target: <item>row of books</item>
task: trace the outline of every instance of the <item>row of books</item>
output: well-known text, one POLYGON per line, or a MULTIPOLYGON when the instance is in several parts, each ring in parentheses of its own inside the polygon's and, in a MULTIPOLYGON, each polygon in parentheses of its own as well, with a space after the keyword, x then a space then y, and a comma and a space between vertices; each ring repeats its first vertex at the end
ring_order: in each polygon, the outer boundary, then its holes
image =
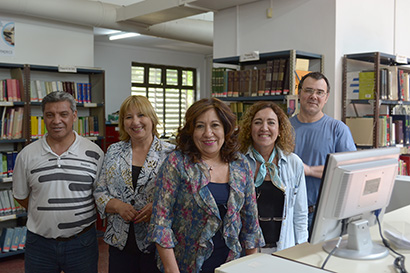
MULTIPOLYGON (((99 127, 98 118, 94 116, 83 116, 77 118, 73 125, 73 129, 80 135, 85 136, 99 136, 99 127)), ((31 139, 35 139, 39 138, 43 136, 48 132, 45 126, 43 116, 30 116, 31 124, 31 139)))
POLYGON ((8 101, 17 102, 22 100, 21 95, 20 88, 20 84, 19 80, 15 79, 3 79, 5 80, 0 80, 0 101, 8 101))
POLYGON ((21 213, 27 211, 14 199, 11 188, 7 190, 0 190, 0 216, 15 214, 21 213))
POLYGON ((73 125, 73 128, 79 135, 88 137, 89 136, 99 136, 99 127, 98 118, 94 116, 87 116, 83 117, 78 117, 76 121, 73 125))
MULTIPOLYGON (((380 69, 379 88, 380 88, 379 99, 387 100, 410 101, 410 77, 408 72, 395 66, 380 69)), ((375 87, 375 71, 352 71, 347 73, 347 99, 374 99, 375 87)))
POLYGON ((8 228, 4 228, 1 230, 0 243, 0 252, 6 253, 12 251, 22 250, 25 249, 26 236, 27 232, 27 228, 26 226, 22 226, 20 227, 8 228))
MULTIPOLYGON (((290 91, 289 84, 290 73, 289 64, 289 59, 275 59, 266 61, 266 67, 249 69, 237 70, 226 67, 217 67, 212 69, 212 96, 217 97, 238 97, 255 96, 278 95, 288 95, 290 91)), ((309 59, 298 59, 296 61, 296 68, 292 77, 295 77, 295 95, 297 94, 297 85, 302 77, 309 72, 309 59)))
POLYGON ((48 94, 55 91, 64 91, 69 93, 75 98, 78 103, 91 103, 91 83, 78 83, 70 81, 50 81, 32 80, 30 86, 30 102, 41 102, 44 97, 48 94))
POLYGON ((23 121, 24 107, 0 107, 0 114, 1 118, 0 127, 0 139, 19 139, 23 137, 23 121))
MULTIPOLYGON (((406 145, 410 145, 410 115, 380 115, 379 120, 378 145, 381 146, 406 145)), ((373 146, 373 129, 375 125, 374 117, 370 116, 365 116, 363 117, 350 117, 346 119, 346 123, 349 127, 356 145, 363 146, 373 146)))
POLYGON ((0 155, 0 178, 9 177, 11 177, 13 173, 14 166, 18 151, 9 151, 7 152, 1 152, 0 155))

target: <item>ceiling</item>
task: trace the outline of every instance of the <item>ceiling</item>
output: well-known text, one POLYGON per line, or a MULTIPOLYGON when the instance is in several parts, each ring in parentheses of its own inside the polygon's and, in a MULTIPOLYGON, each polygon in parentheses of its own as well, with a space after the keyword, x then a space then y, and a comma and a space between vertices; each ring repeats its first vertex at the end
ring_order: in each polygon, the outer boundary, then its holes
MULTIPOLYGON (((117 11, 117 22, 142 25, 148 29, 154 28, 168 22, 172 22, 184 18, 199 20, 208 22, 211 28, 203 31, 211 31, 211 36, 213 32, 212 24, 214 12, 228 8, 246 4, 261 0, 102 0, 101 2, 118 6, 117 11)), ((105 42, 113 44, 171 50, 203 54, 213 54, 212 41, 208 44, 187 41, 183 41, 179 38, 175 39, 162 37, 159 35, 142 35, 135 37, 111 41, 107 37, 115 31, 108 28, 94 27, 94 40, 97 42, 105 42)), ((82 0, 86 2, 91 0, 82 0)))

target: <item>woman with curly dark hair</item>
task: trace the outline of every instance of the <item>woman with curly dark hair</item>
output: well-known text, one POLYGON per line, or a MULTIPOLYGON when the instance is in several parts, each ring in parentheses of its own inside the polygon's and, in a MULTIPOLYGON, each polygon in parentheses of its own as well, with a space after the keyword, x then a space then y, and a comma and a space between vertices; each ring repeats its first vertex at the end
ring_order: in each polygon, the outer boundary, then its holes
POLYGON ((247 254, 255 253, 264 243, 257 217, 257 211, 255 191, 249 163, 243 155, 238 152, 239 148, 237 141, 236 118, 227 105, 218 99, 213 98, 196 101, 186 112, 185 123, 179 130, 177 138, 177 147, 164 162, 158 174, 156 184, 157 189, 154 197, 153 212, 150 227, 150 240, 156 243, 163 268, 166 272, 214 272, 215 268, 228 261, 239 257, 243 247, 247 254))
POLYGON ((245 154, 249 161, 254 174, 257 199, 259 220, 266 244, 265 248, 260 249, 264 253, 270 253, 290 247, 307 241, 308 237, 307 222, 308 207, 303 163, 299 157, 293 153, 294 145, 294 132, 288 118, 282 109, 273 102, 261 101, 252 105, 244 115, 240 123, 239 139, 241 152, 245 154))

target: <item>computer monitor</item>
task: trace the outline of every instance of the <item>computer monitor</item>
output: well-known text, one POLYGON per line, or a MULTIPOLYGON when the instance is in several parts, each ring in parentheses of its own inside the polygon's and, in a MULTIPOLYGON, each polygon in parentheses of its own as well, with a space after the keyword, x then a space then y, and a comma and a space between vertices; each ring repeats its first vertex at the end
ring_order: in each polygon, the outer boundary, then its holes
POLYGON ((370 236, 369 227, 377 223, 375 213, 380 213, 380 219, 389 203, 398 169, 398 163, 400 148, 390 147, 348 152, 328 154, 313 221, 309 242, 315 244, 324 242, 323 247, 325 251, 332 252, 341 234, 346 234, 346 225, 348 235, 347 239, 343 239, 334 254, 339 257, 354 259, 376 259, 384 257, 389 253, 386 247, 373 243, 370 236))

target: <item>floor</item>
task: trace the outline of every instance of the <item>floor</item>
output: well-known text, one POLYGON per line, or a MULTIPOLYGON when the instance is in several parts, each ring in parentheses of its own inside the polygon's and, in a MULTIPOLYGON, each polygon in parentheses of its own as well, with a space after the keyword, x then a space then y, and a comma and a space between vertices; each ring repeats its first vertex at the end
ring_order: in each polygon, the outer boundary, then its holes
MULTIPOLYGON (((24 273, 24 254, 20 254, 22 255, 17 255, 4 258, 0 260, 0 272, 15 273, 24 273)), ((99 249, 99 259, 98 272, 101 273, 107 273, 108 271, 108 245, 103 241, 102 237, 98 237, 99 249)))

